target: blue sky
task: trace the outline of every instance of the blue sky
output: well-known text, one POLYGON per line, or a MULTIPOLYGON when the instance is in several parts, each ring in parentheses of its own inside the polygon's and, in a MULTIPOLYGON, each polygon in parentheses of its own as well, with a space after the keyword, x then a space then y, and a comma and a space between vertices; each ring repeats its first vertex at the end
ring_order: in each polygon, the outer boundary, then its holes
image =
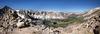
POLYGON ((15 9, 30 9, 43 10, 57 11, 66 12, 77 12, 75 13, 80 12, 78 13, 83 12, 84 12, 92 8, 99 7, 100 7, 100 0, 0 0, 0 7, 2 7, 6 5, 7 5, 15 9))

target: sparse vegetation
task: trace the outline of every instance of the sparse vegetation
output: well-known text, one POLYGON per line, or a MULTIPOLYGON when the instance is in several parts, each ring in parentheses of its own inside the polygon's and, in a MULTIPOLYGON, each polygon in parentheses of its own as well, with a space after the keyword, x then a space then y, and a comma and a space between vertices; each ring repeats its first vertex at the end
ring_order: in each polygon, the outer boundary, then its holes
POLYGON ((49 20, 51 21, 47 20, 49 21, 45 20, 45 25, 47 25, 47 26, 56 28, 59 27, 65 27, 69 25, 70 24, 77 23, 75 24, 80 23, 82 23, 84 21, 83 18, 83 17, 72 16, 67 19, 61 20, 49 20))

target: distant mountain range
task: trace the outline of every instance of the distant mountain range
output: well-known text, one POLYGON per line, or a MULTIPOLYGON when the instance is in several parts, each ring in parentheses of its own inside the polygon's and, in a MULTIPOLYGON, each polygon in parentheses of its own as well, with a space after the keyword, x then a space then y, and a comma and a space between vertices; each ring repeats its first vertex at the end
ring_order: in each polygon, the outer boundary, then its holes
MULTIPOLYGON (((24 10, 15 10, 7 6, 6 6, 1 9, 6 10, 8 10, 12 12, 17 12, 18 16, 22 17, 20 18, 25 18, 25 15, 28 15, 35 18, 42 19, 66 19, 70 16, 78 16, 79 14, 70 13, 58 12, 54 12, 42 11, 36 11, 24 10)), ((4 12, 7 13, 9 12, 4 12)))

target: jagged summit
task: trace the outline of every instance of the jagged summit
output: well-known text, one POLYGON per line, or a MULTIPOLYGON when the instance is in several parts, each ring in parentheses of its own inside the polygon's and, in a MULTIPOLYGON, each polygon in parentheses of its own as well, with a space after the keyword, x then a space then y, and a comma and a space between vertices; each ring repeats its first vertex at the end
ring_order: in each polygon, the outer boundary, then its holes
POLYGON ((8 6, 4 6, 3 8, 0 8, 0 12, 5 14, 9 14, 13 12, 14 12, 14 10, 8 6))
POLYGON ((8 6, 5 6, 1 9, 7 10, 12 9, 12 8, 8 6))

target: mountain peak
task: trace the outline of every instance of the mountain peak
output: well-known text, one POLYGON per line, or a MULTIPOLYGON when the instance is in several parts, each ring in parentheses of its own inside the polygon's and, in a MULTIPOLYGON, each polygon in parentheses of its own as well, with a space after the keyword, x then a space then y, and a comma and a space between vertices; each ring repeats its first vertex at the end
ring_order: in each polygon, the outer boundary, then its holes
POLYGON ((13 8, 10 8, 10 7, 6 5, 7 6, 5 6, 1 9, 8 10, 13 8))

